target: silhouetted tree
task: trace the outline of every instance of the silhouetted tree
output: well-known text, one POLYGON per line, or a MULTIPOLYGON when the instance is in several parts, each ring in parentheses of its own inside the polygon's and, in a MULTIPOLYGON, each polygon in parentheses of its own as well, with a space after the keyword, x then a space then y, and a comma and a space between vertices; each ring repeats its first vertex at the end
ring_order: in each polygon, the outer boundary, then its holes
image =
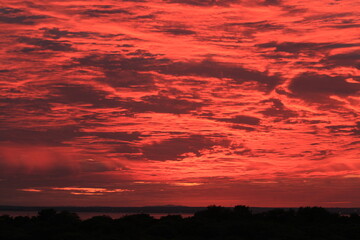
POLYGON ((298 219, 303 220, 307 222, 321 222, 326 221, 326 222, 332 218, 332 214, 325 209, 321 207, 300 207, 297 212, 297 215, 298 219))
POLYGON ((214 220, 221 221, 231 218, 232 214, 232 213, 231 209, 220 206, 212 205, 210 206, 208 206, 206 210, 200 211, 196 213, 195 213, 194 217, 197 218, 202 218, 214 220))
POLYGON ((235 206, 233 210, 236 217, 244 218, 248 218, 252 216, 252 213, 250 207, 242 205, 239 205, 235 206))
POLYGON ((50 221, 54 219, 56 215, 56 210, 52 209, 43 209, 38 212, 38 220, 43 221, 50 221))

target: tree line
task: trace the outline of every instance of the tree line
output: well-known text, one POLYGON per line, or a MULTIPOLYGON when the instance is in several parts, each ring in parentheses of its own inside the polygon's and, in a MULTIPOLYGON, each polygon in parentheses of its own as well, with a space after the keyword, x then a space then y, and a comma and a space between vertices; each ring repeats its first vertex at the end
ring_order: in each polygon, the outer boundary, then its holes
POLYGON ((180 215, 169 215, 156 219, 148 214, 140 214, 128 215, 115 219, 108 216, 96 216, 82 221, 77 214, 67 211, 57 211, 53 209, 44 209, 38 212, 37 216, 30 217, 26 216, 20 216, 14 217, 7 215, 0 216, 0 240, 27 240, 32 239, 43 240, 154 240, 257 240, 360 240, 360 217, 356 212, 348 216, 343 216, 337 213, 332 213, 321 207, 303 207, 296 209, 275 209, 254 214, 249 207, 240 205, 233 208, 227 208, 213 205, 195 213, 192 217, 184 218, 180 215))

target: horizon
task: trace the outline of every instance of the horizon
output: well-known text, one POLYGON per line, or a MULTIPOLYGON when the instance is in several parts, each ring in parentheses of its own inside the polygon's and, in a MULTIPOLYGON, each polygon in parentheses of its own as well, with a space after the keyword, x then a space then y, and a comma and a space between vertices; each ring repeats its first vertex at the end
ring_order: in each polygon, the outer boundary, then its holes
POLYGON ((326 208, 360 208, 360 65, 359 16, 360 2, 351 0, 327 0, 321 1, 299 0, 71 0, 34 1, 3 0, 0 7, 0 132, 0 205, 137 206, 172 205, 195 206, 232 206, 239 205, 276 208, 281 207, 318 206, 326 208))
POLYGON ((40 208, 38 209, 47 208, 61 208, 59 209, 68 208, 101 208, 108 209, 125 208, 123 209, 130 208, 128 209, 135 208, 139 209, 144 208, 161 208, 165 209, 178 208, 194 208, 205 209, 208 207, 214 206, 228 208, 233 208, 237 206, 245 206, 250 208, 250 209, 254 208, 267 209, 296 209, 310 207, 318 207, 326 209, 360 209, 360 207, 326 207, 315 205, 309 206, 303 205, 305 206, 283 207, 260 206, 258 206, 236 205, 232 206, 225 206, 213 204, 205 206, 191 206, 171 205, 149 206, 92 206, 94 205, 84 206, 71 205, 65 206, 59 205, 55 206, 51 205, 46 206, 34 205, 25 205, 21 206, 17 205, 0 205, 0 212, 2 208, 40 208))

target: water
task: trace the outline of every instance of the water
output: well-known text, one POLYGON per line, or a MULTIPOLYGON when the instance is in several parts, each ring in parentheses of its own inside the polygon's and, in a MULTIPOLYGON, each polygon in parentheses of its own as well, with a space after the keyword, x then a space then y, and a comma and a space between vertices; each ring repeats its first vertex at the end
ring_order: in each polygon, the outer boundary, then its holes
MULTIPOLYGON (((83 220, 88 219, 95 216, 102 216, 104 215, 109 216, 114 219, 120 218, 127 215, 140 214, 138 213, 131 213, 111 212, 76 212, 77 215, 83 220)), ((0 211, 0 216, 4 215, 8 215, 13 217, 20 216, 26 216, 30 217, 37 216, 39 212, 35 211, 0 211)), ((164 216, 171 215, 180 215, 184 218, 193 216, 193 214, 185 213, 173 213, 169 214, 165 213, 147 213, 149 214, 155 218, 158 219, 164 216)))

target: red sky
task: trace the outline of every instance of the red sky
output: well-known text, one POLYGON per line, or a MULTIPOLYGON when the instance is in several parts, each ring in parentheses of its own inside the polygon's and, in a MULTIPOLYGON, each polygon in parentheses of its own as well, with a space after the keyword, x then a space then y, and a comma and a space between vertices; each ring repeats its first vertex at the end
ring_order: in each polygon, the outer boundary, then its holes
POLYGON ((3 0, 0 6, 0 45, 0 205, 42 205, 135 206, 176 204, 192 206, 204 206, 212 204, 227 206, 242 204, 253 206, 295 207, 311 205, 339 207, 360 207, 360 79, 359 2, 352 0, 313 1, 305 0, 100 0, 77 1, 73 0, 41 0, 33 1, 3 0))

